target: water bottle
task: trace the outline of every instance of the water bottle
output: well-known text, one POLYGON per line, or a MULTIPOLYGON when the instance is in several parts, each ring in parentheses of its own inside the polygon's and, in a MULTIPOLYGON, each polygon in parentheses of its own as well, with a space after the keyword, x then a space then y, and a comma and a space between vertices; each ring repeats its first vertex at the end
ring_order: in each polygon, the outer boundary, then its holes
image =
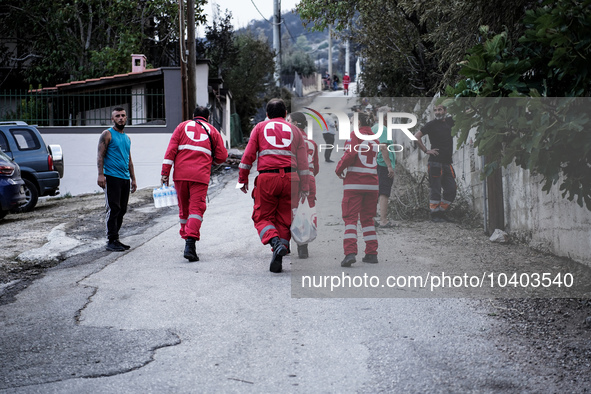
POLYGON ((174 186, 171 186, 172 191, 173 205, 178 205, 178 198, 176 190, 174 186))
POLYGON ((164 186, 161 186, 159 190, 159 195, 160 207, 166 207, 166 196, 164 188, 164 186))
POLYGON ((176 192, 175 188, 173 186, 169 186, 169 206, 175 206, 177 203, 175 192, 176 192))
POLYGON ((167 205, 167 194, 166 187, 167 186, 163 185, 161 187, 161 205, 162 207, 166 207, 167 205))
POLYGON ((153 195, 155 207, 158 208, 162 207, 162 189, 160 188, 155 188, 153 191, 153 195))
POLYGON ((172 205, 172 193, 169 187, 167 186, 163 186, 163 190, 164 198, 163 196, 164 206, 166 206, 167 207, 172 205))

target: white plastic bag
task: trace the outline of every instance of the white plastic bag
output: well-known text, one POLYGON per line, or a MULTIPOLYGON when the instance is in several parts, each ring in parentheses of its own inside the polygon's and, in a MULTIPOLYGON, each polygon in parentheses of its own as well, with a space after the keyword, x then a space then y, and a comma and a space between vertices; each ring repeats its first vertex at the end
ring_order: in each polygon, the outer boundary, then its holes
POLYGON ((317 235, 317 217, 315 208, 311 208, 306 197, 303 202, 300 202, 295 212, 291 227, 290 229, 293 240, 299 245, 307 244, 313 241, 317 235))

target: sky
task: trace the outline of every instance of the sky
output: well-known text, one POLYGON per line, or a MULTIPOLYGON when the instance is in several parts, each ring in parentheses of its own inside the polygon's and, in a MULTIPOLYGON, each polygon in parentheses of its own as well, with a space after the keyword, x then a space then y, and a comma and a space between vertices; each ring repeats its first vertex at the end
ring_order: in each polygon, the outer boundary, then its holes
MULTIPOLYGON (((207 15, 207 25, 211 25, 213 4, 218 4, 223 15, 228 8, 232 13, 233 28, 238 29, 244 27, 253 19, 260 20, 264 17, 268 19, 272 18, 273 12, 274 0, 209 0, 204 8, 207 15)), ((292 10, 300 0, 280 0, 282 12, 287 12, 292 10)), ((202 35, 204 30, 201 26, 198 35, 202 35)))

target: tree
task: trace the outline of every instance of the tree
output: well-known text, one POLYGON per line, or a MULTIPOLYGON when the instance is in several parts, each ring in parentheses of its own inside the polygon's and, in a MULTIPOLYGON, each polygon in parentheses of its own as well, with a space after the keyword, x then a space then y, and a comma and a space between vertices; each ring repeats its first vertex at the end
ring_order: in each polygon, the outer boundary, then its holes
POLYGON ((308 54, 301 51, 291 51, 283 55, 282 60, 282 65, 281 70, 283 75, 291 75, 293 76, 296 72, 301 75, 306 76, 310 75, 316 71, 316 67, 312 58, 308 54))
POLYGON ((292 45, 293 37, 290 36, 291 40, 285 40, 282 45, 282 58, 281 60, 282 64, 281 69, 282 75, 286 75, 293 76, 296 72, 301 75, 308 76, 317 70, 314 61, 308 53, 311 49, 305 36, 299 36, 295 42, 295 45, 292 45))
POLYGON ((236 37, 235 44, 238 50, 238 54, 233 66, 224 77, 225 84, 232 92, 236 105, 236 109, 241 118, 241 126, 244 131, 250 131, 252 127, 249 120, 251 116, 255 115, 264 102, 264 93, 274 84, 273 75, 275 66, 274 57, 274 52, 271 50, 266 41, 261 41, 249 33, 245 33, 236 37))
POLYGON ((230 11, 226 10, 225 14, 221 16, 219 6, 216 6, 218 12, 215 14, 220 16, 213 19, 211 26, 206 26, 205 31, 205 39, 198 42, 197 53, 212 61, 212 74, 216 75, 219 77, 225 76, 233 67, 238 55, 238 47, 235 42, 235 32, 231 21, 232 15, 230 11))
POLYGON ((489 162, 485 168, 486 176, 500 167, 513 163, 543 177, 543 190, 548 191, 559 181, 563 196, 591 210, 591 138, 588 131, 591 126, 590 104, 591 82, 588 61, 591 51, 591 21, 588 16, 591 0, 578 1, 545 1, 542 6, 527 12, 524 19, 525 34, 514 43, 505 32, 494 35, 484 28, 481 33, 490 35, 486 41, 472 48, 462 65, 460 74, 465 78, 447 90, 448 95, 456 99, 448 100, 450 111, 454 112, 459 135, 458 144, 465 143, 471 128, 476 128, 475 144, 481 155, 487 156, 489 162))
POLYGON ((212 66, 217 73, 224 81, 224 87, 231 91, 236 110, 240 117, 242 130, 248 133, 252 126, 249 119, 256 114, 258 110, 263 104, 265 92, 272 86, 274 69, 274 53, 270 48, 265 37, 257 40, 248 29, 244 34, 236 35, 231 21, 232 15, 227 9, 224 14, 218 13, 211 26, 206 27, 205 39, 198 43, 197 52, 212 61, 212 66))
MULTIPOLYGON (((4 37, 15 44, 15 51, 5 53, 1 63, 14 65, 26 82, 35 86, 39 84, 50 85, 68 81, 115 74, 130 71, 130 54, 144 52, 157 67, 170 61, 179 47, 173 43, 178 42, 178 2, 169 0, 140 1, 130 0, 109 1, 105 0, 40 0, 36 1, 4 0, 3 5, 4 13, 0 14, 0 37, 4 37)), ((205 21, 202 8, 206 0, 197 0, 196 21, 205 21)))
POLYGON ((518 22, 528 8, 537 3, 535 0, 519 0, 508 3, 502 0, 462 0, 451 2, 444 0, 433 0, 425 3, 412 0, 341 0, 337 1, 315 0, 302 0, 297 9, 303 20, 314 24, 314 29, 321 30, 330 24, 361 46, 360 56, 364 59, 363 94, 369 96, 379 94, 393 96, 431 96, 447 85, 456 81, 458 68, 456 66, 468 49, 479 41, 478 27, 485 24, 499 30, 508 25, 517 38, 520 34, 518 22))

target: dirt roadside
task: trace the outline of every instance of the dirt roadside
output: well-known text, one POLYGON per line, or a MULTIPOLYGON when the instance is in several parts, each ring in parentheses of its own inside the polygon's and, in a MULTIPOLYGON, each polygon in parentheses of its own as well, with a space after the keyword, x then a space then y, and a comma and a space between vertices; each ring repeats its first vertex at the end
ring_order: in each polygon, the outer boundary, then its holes
MULTIPOLYGON (((66 254, 30 260, 22 257, 22 253, 42 247, 48 240, 48 235, 59 225, 68 237, 98 249, 104 249, 105 241, 105 199, 103 193, 66 198, 57 198, 41 199, 34 211, 26 213, 9 214, 0 223, 0 227, 3 234, 0 251, 0 286, 4 286, 4 295, 0 290, 0 305, 6 293, 11 293, 11 287, 16 285, 20 288, 41 275, 49 268, 55 266, 65 259, 66 254)), ((128 211, 124 220, 123 236, 141 233, 157 218, 168 212, 168 208, 153 210, 148 214, 144 208, 152 205, 152 189, 142 189, 130 195, 128 211)))
MULTIPOLYGON (((70 256, 90 250, 103 250, 106 244, 105 213, 105 200, 104 193, 67 197, 41 198, 32 212, 7 215, 0 223, 0 286, 0 305, 5 303, 48 269, 57 265, 70 256), (73 249, 54 255, 36 256, 31 259, 25 252, 40 248, 48 242, 48 237, 56 230, 63 231, 64 235, 76 245, 73 249)), ((155 209, 153 203, 152 188, 144 188, 131 193, 121 233, 121 238, 142 233, 153 224, 158 218, 177 210, 178 208, 167 207, 155 209)), ((213 174, 208 193, 209 198, 213 198, 229 180, 237 177, 235 169, 226 170, 222 169, 213 174)))
MULTIPOLYGON (((499 322, 495 329, 486 333, 509 358, 519 365, 527 365, 539 375, 547 375, 548 382, 554 387, 563 387, 568 392, 591 392, 591 299, 498 299, 474 300, 475 306, 499 322)), ((10 214, 0 222, 0 305, 11 302, 14 296, 34 280, 42 276, 49 268, 60 264, 62 258, 32 261, 18 260, 21 253, 38 248, 47 242, 47 237, 55 227, 62 225, 67 236, 86 244, 92 244, 100 249, 104 248, 104 196, 102 193, 68 198, 43 199, 32 213, 10 214)), ((140 234, 159 217, 170 212, 167 208, 156 210, 152 208, 152 188, 137 191, 131 195, 128 214, 124 218, 125 235, 140 234)), ((477 226, 470 225, 472 217, 458 217, 458 222, 445 227, 448 238, 454 241, 449 244, 449 253, 453 253, 454 248, 487 248, 488 239, 477 226)), ((526 263, 538 260, 551 261, 556 264, 568 264, 568 260, 540 252, 519 244, 509 244, 499 252, 491 251, 490 259, 504 259, 526 263)), ((412 218, 409 212, 398 212, 397 222, 404 231, 416 231, 421 234, 430 225, 426 219, 416 212, 412 218)), ((214 184, 210 190, 213 197, 227 181, 235 180, 235 169, 214 177, 214 184)), ((397 177, 395 188, 400 191, 404 189, 404 177, 397 177)), ((403 198, 401 192, 394 198, 403 198)))

